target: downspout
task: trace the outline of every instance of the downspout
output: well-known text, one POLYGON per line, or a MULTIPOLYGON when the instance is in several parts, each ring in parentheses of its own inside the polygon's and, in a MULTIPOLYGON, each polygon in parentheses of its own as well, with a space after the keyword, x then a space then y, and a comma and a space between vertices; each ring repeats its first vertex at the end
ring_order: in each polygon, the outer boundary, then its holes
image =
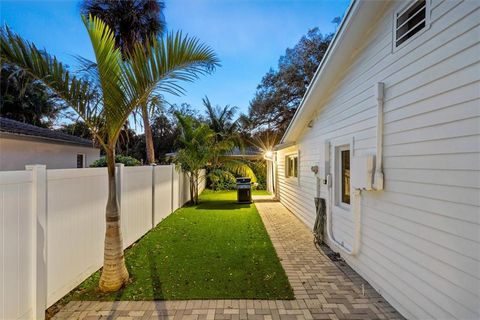
POLYGON ((383 164, 383 117, 384 95, 384 83, 378 82, 375 88, 375 95, 377 102, 377 136, 376 155, 375 160, 376 164, 375 168, 374 181, 373 189, 377 191, 383 190, 384 185, 383 164))

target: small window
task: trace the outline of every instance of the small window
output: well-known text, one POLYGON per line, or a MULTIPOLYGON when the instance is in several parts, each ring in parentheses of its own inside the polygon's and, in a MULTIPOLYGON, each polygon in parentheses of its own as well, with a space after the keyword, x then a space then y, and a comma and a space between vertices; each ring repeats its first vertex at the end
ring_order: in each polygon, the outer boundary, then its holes
POLYGON ((294 177, 298 177, 298 155, 296 154, 292 155, 288 155, 286 158, 286 177, 289 178, 294 177))
POLYGON ((84 168, 85 166, 85 155, 83 154, 77 154, 77 168, 84 168))
POLYGON ((429 0, 415 0, 408 6, 402 10, 395 14, 395 21, 395 47, 399 46, 406 41, 422 30, 426 28, 427 24, 427 5, 429 0))
POLYGON ((341 202, 346 204, 350 204, 350 150, 342 150, 340 151, 341 155, 341 202))
POLYGON ((335 146, 335 175, 334 179, 335 201, 334 199, 335 205, 343 208, 349 211, 350 200, 350 187, 351 189, 350 180, 350 144, 335 146))

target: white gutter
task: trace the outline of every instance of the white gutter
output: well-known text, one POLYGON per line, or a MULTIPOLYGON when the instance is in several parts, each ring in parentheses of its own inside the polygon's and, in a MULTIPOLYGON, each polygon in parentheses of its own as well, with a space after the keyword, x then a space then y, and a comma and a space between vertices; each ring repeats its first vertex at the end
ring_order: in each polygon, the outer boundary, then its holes
POLYGON ((375 87, 375 95, 377 102, 377 134, 376 157, 375 161, 376 163, 375 167, 374 182, 374 190, 378 191, 383 189, 384 185, 383 164, 383 117, 384 95, 384 83, 378 82, 375 87))

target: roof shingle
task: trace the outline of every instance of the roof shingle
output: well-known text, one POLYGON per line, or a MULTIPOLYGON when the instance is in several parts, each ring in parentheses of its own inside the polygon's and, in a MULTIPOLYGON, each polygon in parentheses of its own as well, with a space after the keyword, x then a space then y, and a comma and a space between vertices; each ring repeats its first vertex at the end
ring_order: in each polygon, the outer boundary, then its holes
POLYGON ((0 133, 6 133, 16 135, 32 137, 40 139, 49 140, 72 144, 94 147, 93 142, 89 140, 57 131, 28 124, 17 121, 11 119, 0 117, 0 133))

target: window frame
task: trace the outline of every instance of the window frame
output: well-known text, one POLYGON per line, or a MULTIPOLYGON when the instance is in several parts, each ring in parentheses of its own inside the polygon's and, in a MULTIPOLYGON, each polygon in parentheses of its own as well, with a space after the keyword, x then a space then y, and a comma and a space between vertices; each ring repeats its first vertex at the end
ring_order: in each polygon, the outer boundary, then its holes
POLYGON ((294 153, 285 154, 285 176, 286 180, 291 182, 296 181, 298 181, 299 175, 299 154, 298 152, 294 152, 294 153), (292 175, 292 176, 289 175, 290 167, 290 163, 289 159, 291 158, 295 158, 297 159, 296 164, 296 175, 292 175))
POLYGON ((345 210, 350 211, 351 205, 351 197, 350 199, 350 203, 343 202, 343 184, 342 173, 343 169, 342 156, 341 157, 342 151, 349 151, 349 168, 350 172, 349 185, 349 192, 350 198, 352 193, 351 181, 351 177, 352 151, 352 143, 349 142, 340 144, 334 146, 334 155, 335 159, 334 164, 335 168, 334 187, 334 193, 335 197, 334 200, 335 206, 339 207, 345 210))
POLYGON ((86 154, 82 153, 77 153, 76 156, 76 167, 77 169, 82 168, 86 168, 86 154), (79 167, 78 164, 78 157, 81 156, 82 156, 82 167, 79 167))
POLYGON ((409 38, 404 41, 399 45, 396 45, 397 39, 397 19, 398 15, 406 11, 415 4, 418 0, 411 0, 394 11, 393 15, 392 32, 392 52, 394 53, 401 49, 416 39, 430 28, 431 21, 430 16, 431 18, 431 0, 425 0, 425 27, 417 32, 409 38))

